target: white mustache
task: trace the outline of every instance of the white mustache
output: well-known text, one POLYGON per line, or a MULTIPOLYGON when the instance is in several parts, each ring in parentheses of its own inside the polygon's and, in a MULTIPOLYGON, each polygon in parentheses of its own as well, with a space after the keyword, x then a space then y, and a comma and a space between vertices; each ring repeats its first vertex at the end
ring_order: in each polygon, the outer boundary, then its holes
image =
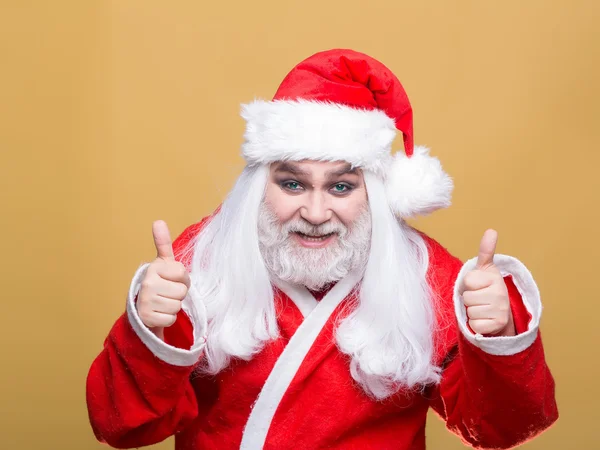
POLYGON ((303 220, 294 220, 293 222, 289 222, 283 225, 282 231, 288 234, 295 233, 300 233, 309 236, 320 236, 332 234, 337 234, 342 237, 343 237, 347 234, 348 230, 343 224, 329 222, 318 225, 313 225, 303 220))

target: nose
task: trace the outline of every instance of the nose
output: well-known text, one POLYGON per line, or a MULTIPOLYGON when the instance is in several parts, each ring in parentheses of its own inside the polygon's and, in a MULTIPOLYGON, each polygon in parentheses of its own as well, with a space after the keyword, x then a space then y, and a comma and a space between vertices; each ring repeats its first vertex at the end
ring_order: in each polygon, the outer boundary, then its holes
POLYGON ((300 214, 303 219, 314 225, 319 225, 330 220, 332 216, 332 212, 323 194, 315 190, 308 196, 305 204, 300 209, 300 214))

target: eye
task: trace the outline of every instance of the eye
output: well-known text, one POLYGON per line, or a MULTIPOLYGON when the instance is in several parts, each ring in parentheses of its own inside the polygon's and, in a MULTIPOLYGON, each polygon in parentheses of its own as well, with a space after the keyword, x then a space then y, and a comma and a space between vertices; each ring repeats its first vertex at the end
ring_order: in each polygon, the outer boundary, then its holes
POLYGON ((352 190, 352 186, 349 185, 345 183, 338 183, 332 186, 332 188, 333 192, 337 194, 343 194, 348 192, 352 190))
POLYGON ((301 184, 295 181, 286 181, 282 183, 281 182, 282 187, 291 191, 298 191, 302 189, 301 184))

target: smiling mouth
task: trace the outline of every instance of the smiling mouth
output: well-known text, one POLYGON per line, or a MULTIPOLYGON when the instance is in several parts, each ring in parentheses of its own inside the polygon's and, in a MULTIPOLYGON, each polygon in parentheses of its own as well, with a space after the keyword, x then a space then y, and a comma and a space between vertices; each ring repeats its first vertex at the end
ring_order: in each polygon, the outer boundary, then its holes
POLYGON ((315 242, 319 242, 323 241, 332 236, 333 236, 334 233, 324 234, 326 235, 307 235, 303 233, 299 232, 294 233, 296 234, 303 239, 309 241, 315 242))

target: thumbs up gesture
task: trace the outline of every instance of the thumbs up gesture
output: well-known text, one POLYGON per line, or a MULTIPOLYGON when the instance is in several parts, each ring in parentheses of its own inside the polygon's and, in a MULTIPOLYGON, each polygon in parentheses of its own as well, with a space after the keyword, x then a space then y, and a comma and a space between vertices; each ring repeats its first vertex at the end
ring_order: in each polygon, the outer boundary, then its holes
POLYGON ((469 327, 476 333, 489 336, 512 336, 516 335, 507 288, 500 270, 494 264, 494 256, 499 233, 491 229, 485 232, 481 240, 478 257, 475 269, 465 275, 459 287, 459 292, 466 308, 469 327))
POLYGON ((184 265, 175 259, 168 227, 164 221, 155 221, 153 225, 153 237, 157 253, 157 257, 148 267, 139 292, 136 305, 140 319, 155 335, 164 340, 164 328, 172 325, 176 320, 177 314, 181 309, 181 304, 190 287, 190 277, 184 265))

